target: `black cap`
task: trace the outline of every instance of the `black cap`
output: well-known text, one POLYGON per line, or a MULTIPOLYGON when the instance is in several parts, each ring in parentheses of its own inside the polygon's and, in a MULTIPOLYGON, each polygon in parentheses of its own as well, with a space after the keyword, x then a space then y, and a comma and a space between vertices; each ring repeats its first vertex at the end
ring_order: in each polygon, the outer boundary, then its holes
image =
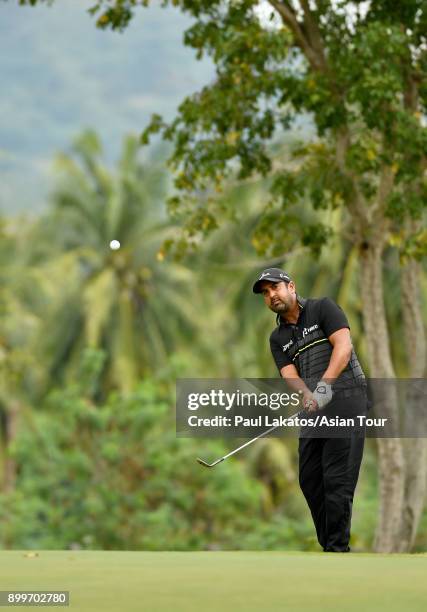
POLYGON ((259 286, 262 281, 279 282, 283 281, 290 282, 291 280, 290 276, 283 270, 278 268, 269 268, 264 270, 257 279, 253 286, 253 292, 257 294, 258 293, 262 293, 259 286))

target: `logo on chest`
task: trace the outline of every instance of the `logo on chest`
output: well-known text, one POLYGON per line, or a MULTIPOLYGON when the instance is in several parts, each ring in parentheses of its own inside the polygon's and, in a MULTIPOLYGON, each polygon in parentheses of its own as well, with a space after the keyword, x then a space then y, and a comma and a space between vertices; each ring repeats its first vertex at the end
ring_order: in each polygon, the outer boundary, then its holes
POLYGON ((313 331, 314 331, 319 328, 318 324, 314 324, 313 326, 307 327, 304 328, 302 333, 303 337, 305 337, 310 333, 313 331))
MULTIPOLYGON (((303 328, 302 333, 302 338, 304 338, 309 334, 319 328, 318 324, 311 325, 313 326, 303 328)), ((292 339, 284 345, 282 347, 283 352, 289 351, 290 347, 295 343, 292 339)))

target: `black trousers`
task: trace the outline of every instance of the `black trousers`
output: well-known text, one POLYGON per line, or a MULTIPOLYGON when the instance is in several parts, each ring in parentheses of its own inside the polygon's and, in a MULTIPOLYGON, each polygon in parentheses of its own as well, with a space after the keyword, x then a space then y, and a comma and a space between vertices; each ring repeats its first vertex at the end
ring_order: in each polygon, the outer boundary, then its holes
POLYGON ((310 509, 316 530, 318 542, 325 552, 350 552, 349 545, 353 499, 363 454, 365 435, 364 429, 358 428, 347 437, 331 437, 327 438, 303 437, 299 438, 299 483, 310 509))

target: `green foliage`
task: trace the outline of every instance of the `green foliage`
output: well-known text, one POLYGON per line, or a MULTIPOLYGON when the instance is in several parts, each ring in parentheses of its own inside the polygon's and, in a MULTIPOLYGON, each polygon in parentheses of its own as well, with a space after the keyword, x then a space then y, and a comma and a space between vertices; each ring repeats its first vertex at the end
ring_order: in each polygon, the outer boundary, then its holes
POLYGON ((10 451, 18 467, 17 490, 1 496, 2 544, 19 548, 90 548, 139 550, 225 548, 263 547, 262 530, 269 530, 269 543, 272 547, 286 545, 293 536, 293 525, 279 515, 274 521, 282 527, 276 535, 263 523, 261 502, 263 486, 246 474, 240 462, 231 459, 222 469, 209 472, 202 470, 194 458, 202 451, 207 456, 225 452, 222 443, 176 438, 170 397, 164 394, 148 379, 129 395, 114 393, 103 403, 97 403, 87 391, 93 387, 90 381, 101 368, 103 355, 92 351, 84 356, 81 381, 65 388, 52 391, 43 407, 36 412, 28 412, 10 451), (262 533, 254 533, 260 527, 262 533))
MULTIPOLYGON (((304 4, 298 11, 293 3, 271 2, 275 26, 259 21, 254 0, 223 3, 200 0, 176 0, 162 4, 177 6, 196 20, 183 36, 185 44, 193 48, 199 58, 206 54, 213 58, 217 71, 215 81, 183 101, 174 120, 168 124, 157 114, 142 135, 142 142, 147 143, 151 135, 158 133, 174 144, 170 165, 175 174, 176 194, 170 202, 172 210, 180 209, 185 222, 183 232, 165 246, 182 255, 219 226, 215 193, 229 177, 243 178, 270 175, 277 164, 281 166, 273 181, 272 195, 274 200, 280 185, 283 207, 276 206, 274 212, 278 227, 291 226, 292 238, 309 247, 317 256, 331 235, 330 229, 321 225, 316 230, 289 211, 288 203, 306 197, 315 210, 340 206, 354 212, 354 205, 363 203, 365 218, 360 220, 359 234, 374 222, 368 210, 378 207, 391 219, 390 229, 404 218, 418 218, 425 213, 426 192, 424 171, 427 147, 427 128, 421 120, 427 109, 425 36, 427 16, 422 0, 395 2, 376 0, 367 7, 349 2, 304 4), (295 153, 284 164, 274 156, 270 145, 282 129, 288 130, 295 118, 302 114, 311 118, 317 133, 317 152, 310 147, 295 153), (386 194, 382 185, 386 180, 388 185, 386 194)), ((104 28, 125 29, 137 6, 150 4, 133 0, 98 1, 91 11, 98 16, 97 26, 104 28)), ((291 237, 284 231, 259 239, 266 226, 263 219, 256 237, 260 253, 276 253, 281 239, 291 237)), ((343 231, 347 230, 349 219, 342 217, 343 231)))
MULTIPOLYGON (((43 288, 30 304, 51 323, 40 335, 40 362, 50 387, 67 370, 70 385, 54 392, 42 410, 26 413, 10 452, 18 464, 16 490, 2 496, 0 507, 6 527, 3 545, 21 547, 188 548, 315 547, 310 519, 298 517, 296 504, 284 518, 277 510, 293 486, 276 477, 265 483, 263 467, 283 466, 283 452, 253 458, 252 479, 234 459, 208 476, 193 462, 201 443, 175 439, 168 385, 178 371, 230 375, 272 372, 267 345, 260 350, 260 340, 272 329, 270 313, 258 310, 248 290, 253 270, 262 266, 250 256, 248 237, 268 266, 285 263, 298 272, 298 292, 337 297, 350 316, 353 339, 365 362, 367 358, 360 332, 364 293, 356 284, 360 239, 368 243, 374 233, 391 248, 385 254, 387 313, 398 343, 401 318, 396 305, 396 256, 421 258, 425 253, 425 231, 413 228, 412 221, 422 222, 425 213, 426 101, 425 6, 420 0, 406 2, 372 1, 365 11, 359 2, 349 20, 349 3, 305 3, 298 15, 289 3, 274 3, 289 10, 278 27, 261 24, 254 10, 256 1, 167 0, 195 18, 184 39, 199 57, 209 54, 217 67, 216 80, 182 102, 176 118, 168 124, 157 114, 140 138, 145 145, 155 133, 174 145, 169 163, 175 177, 175 191, 168 204, 176 226, 170 226, 146 198, 147 175, 136 160, 137 141, 128 142, 117 175, 105 169, 101 159, 101 145, 93 133, 80 138, 72 155, 61 157, 65 180, 55 197, 55 212, 42 235, 52 240, 36 240, 30 255, 34 276, 43 288), (197 280, 182 268, 163 270, 160 262, 169 248, 181 257, 204 242, 206 266, 190 259, 203 272, 197 280), (306 144, 278 146, 276 140, 302 116, 312 122, 316 135, 306 144), (133 392, 98 395, 98 379, 104 367, 111 387, 133 392), (193 350, 191 329, 201 311, 203 338, 193 350), (242 193, 232 182, 248 180, 244 186, 259 203, 246 207, 242 193), (130 247, 113 254, 105 248, 112 237, 130 247), (159 378, 136 386, 142 375, 155 371, 159 378), (233 232, 229 220, 237 222, 240 232, 233 232), (163 299, 155 288, 167 287, 163 299)), ((104 0, 90 8, 100 28, 125 29, 137 7, 150 2, 134 0, 104 0)), ((373 530, 374 472, 371 464, 357 536, 362 546, 368 547, 373 530)), ((5 300, 13 334, 20 330, 12 318, 14 300, 10 289, 5 300)), ((224 451, 223 444, 208 443, 203 450, 216 457, 224 451)), ((17 370, 21 364, 14 351, 8 360, 17 370)), ((21 297, 30 295, 24 282, 21 297)), ((400 365, 406 360, 397 350, 400 365)))
POLYGON ((38 277, 32 292, 33 313, 43 321, 33 341, 34 353, 46 362, 45 383, 52 377, 62 381, 74 376, 84 346, 106 349, 109 357, 105 363, 103 388, 131 389, 143 374, 151 370, 153 364, 162 365, 177 345, 193 337, 197 324, 197 315, 189 298, 192 275, 188 268, 163 262, 162 243, 175 233, 174 227, 166 218, 163 202, 167 188, 167 179, 160 162, 153 158, 145 163, 140 157, 137 139, 129 137, 124 142, 122 155, 116 171, 112 171, 103 164, 101 144, 97 135, 87 130, 76 139, 71 154, 62 154, 56 159, 59 177, 50 208, 33 229, 31 245, 28 249, 25 274, 38 277), (112 239, 120 241, 120 249, 114 252, 109 246, 112 239))
MULTIPOLYGON (((198 58, 209 55, 216 66, 216 80, 183 101, 174 120, 166 122, 157 113, 140 137, 146 145, 152 135, 159 134, 174 145, 169 164, 174 173, 176 193, 169 200, 170 210, 182 218, 182 231, 164 241, 165 252, 171 251, 179 258, 198 247, 208 234, 218 229, 220 214, 217 195, 226 180, 273 175, 272 200, 276 199, 279 185, 283 204, 273 210, 279 228, 291 227, 293 240, 299 241, 317 256, 332 235, 331 228, 316 220, 315 224, 297 218, 289 208, 288 203, 307 199, 315 210, 341 207, 352 214, 341 216, 342 228, 359 247, 382 223, 386 231, 380 232, 385 245, 404 219, 419 219, 425 215, 426 198, 425 165, 427 146, 427 130, 424 119, 427 109, 427 57, 425 53, 427 14, 423 0, 400 1, 376 0, 367 4, 344 1, 337 3, 314 2, 301 5, 278 1, 271 4, 270 22, 258 18, 258 0, 242 0, 230 2, 199 0, 163 0, 162 6, 176 6, 193 18, 194 22, 184 35, 184 44, 194 49, 198 58), (311 146, 284 158, 274 154, 274 139, 292 126, 293 121, 302 116, 308 118, 315 127, 317 152, 311 146), (298 192, 293 187, 298 184, 305 187, 298 192)), ((98 0, 89 9, 101 29, 125 30, 138 7, 150 5, 149 0, 98 0)), ((281 240, 291 238, 283 229, 272 236, 259 237, 266 227, 263 220, 255 237, 260 254, 276 253, 281 240)), ((405 237, 402 257, 422 256, 424 250, 407 246, 405 237)))
POLYGON ((41 365, 29 348, 38 328, 39 321, 34 312, 34 307, 37 279, 27 268, 27 248, 32 235, 33 225, 29 220, 22 218, 0 219, 0 280, 2 288, 0 300, 0 405, 7 404, 10 400, 24 397, 37 383, 41 374, 41 365))
MULTIPOLYGON (((226 452, 223 443, 175 439, 170 385, 179 376, 276 376, 268 346, 268 335, 273 325, 272 314, 249 292, 254 273, 261 261, 253 259, 249 235, 260 214, 260 197, 266 185, 254 183, 225 191, 224 198, 239 204, 234 225, 225 216, 217 233, 210 235, 201 252, 186 262, 197 278, 197 305, 204 319, 203 334, 187 349, 177 341, 178 350, 163 363, 154 356, 151 363, 157 379, 149 378, 129 396, 116 391, 107 398, 99 395, 99 379, 108 360, 108 354, 93 347, 77 352, 77 364, 68 387, 54 390, 47 402, 30 402, 21 419, 17 438, 5 455, 16 459, 18 472, 15 490, 2 496, 0 505, 4 527, 3 546, 18 548, 63 548, 75 546, 94 548, 196 549, 200 548, 317 549, 310 518, 295 481, 295 450, 284 448, 278 440, 271 440, 272 448, 256 447, 242 458, 222 464, 220 473, 203 471, 195 462, 195 456, 217 457, 226 452)), ((330 295, 340 300, 350 318, 353 340, 362 356, 360 318, 363 299, 357 289, 354 252, 350 257, 346 245, 338 235, 316 262, 297 251, 286 258, 292 272, 298 270, 297 289, 303 295, 330 295)), ((365 518, 355 532, 355 545, 365 549, 370 545, 373 522, 371 510, 376 501, 373 487, 369 486, 359 502, 365 518), (365 531, 364 520, 371 521, 365 531)), ((52 303, 63 299, 60 273, 52 278, 53 288, 49 295, 52 303)), ((394 310, 390 315, 399 343, 399 311, 394 310)), ((64 334, 55 335, 56 348, 61 351, 64 334)), ((43 370, 49 362, 41 352, 38 367, 43 370)), ((4 279, 12 273, 5 257, 3 268, 4 279)), ((389 295, 395 295, 395 277, 390 278, 389 295)), ((49 387, 57 387, 55 379, 49 377, 49 387)), ((10 358, 16 369, 20 364, 14 356, 10 358)), ((375 465, 365 477, 374 478, 375 465)), ((38 265, 47 265, 45 252, 38 265)), ((338 220, 330 217, 332 228, 338 220)), ((137 329, 134 336, 144 338, 137 329)), ((301 206, 298 214, 306 214, 301 206)))

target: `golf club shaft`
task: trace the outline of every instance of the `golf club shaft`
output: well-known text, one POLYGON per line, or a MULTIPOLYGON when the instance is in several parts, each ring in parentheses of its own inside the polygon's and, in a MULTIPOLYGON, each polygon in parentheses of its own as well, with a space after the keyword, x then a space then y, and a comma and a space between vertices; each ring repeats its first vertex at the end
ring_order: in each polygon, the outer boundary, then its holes
POLYGON ((277 425, 270 428, 262 433, 256 437, 253 438, 234 450, 229 453, 222 458, 223 460, 231 456, 239 451, 244 448, 248 446, 257 440, 261 438, 269 433, 274 430, 280 427, 280 425, 277 425))
MULTIPOLYGON (((282 426, 280 425, 275 425, 257 436, 248 441, 239 447, 233 450, 224 456, 220 458, 208 467, 212 467, 217 464, 223 461, 229 457, 235 454, 244 448, 248 446, 257 440, 265 436, 272 431, 282 426)), ((287 418, 292 419, 298 417, 301 413, 301 411, 287 418)), ((210 465, 205 462, 198 461, 205 465, 210 465)))

